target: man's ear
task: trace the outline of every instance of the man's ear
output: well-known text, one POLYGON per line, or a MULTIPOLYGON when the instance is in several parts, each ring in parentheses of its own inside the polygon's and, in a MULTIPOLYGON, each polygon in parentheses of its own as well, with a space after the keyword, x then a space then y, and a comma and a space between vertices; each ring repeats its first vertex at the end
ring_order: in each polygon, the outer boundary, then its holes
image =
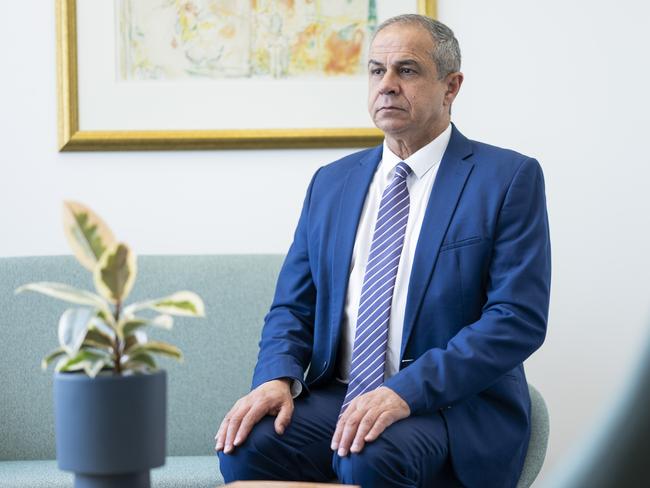
POLYGON ((447 90, 445 94, 445 104, 450 107, 459 92, 464 79, 464 76, 462 72, 454 72, 447 75, 445 81, 447 85, 447 90))

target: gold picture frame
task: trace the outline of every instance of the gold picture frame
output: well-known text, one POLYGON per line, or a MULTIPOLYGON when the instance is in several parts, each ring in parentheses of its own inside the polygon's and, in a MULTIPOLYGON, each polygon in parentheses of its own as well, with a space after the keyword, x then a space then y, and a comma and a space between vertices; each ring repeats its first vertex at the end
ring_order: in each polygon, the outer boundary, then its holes
MULTIPOLYGON (((378 144, 382 138, 381 132, 373 128, 340 128, 254 129, 218 130, 113 130, 109 131, 81 130, 79 123, 79 107, 77 45, 77 0, 56 0, 57 66, 58 96, 58 139, 59 151, 164 150, 238 149, 339 147, 365 147, 378 144)), ((437 0, 417 0, 418 12, 435 18, 437 11, 437 0)))

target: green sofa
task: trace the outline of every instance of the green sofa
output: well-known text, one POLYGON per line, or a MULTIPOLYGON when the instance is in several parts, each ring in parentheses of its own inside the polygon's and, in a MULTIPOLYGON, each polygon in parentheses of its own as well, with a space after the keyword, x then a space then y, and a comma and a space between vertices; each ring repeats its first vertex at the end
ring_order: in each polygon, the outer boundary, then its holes
MULTIPOLYGON (((156 338, 174 343, 184 351, 185 359, 182 364, 164 360, 163 366, 168 372, 168 457, 165 467, 151 470, 153 488, 193 488, 214 487, 223 483, 214 451, 214 435, 222 418, 233 402, 249 390, 263 318, 271 303, 276 278, 282 262, 282 255, 223 255, 219 256, 141 256, 138 261, 138 278, 128 302, 153 298, 186 288, 201 294, 206 306, 206 319, 177 319, 172 331, 151 331, 156 338)), ((57 346, 57 325, 60 314, 68 307, 66 303, 33 293, 13 294, 18 285, 36 281, 57 281, 92 290, 91 275, 70 256, 0 258, 0 459, 0 488, 68 488, 72 486, 72 474, 59 471, 56 465, 52 401, 52 369, 42 373, 39 368, 41 358, 57 346)), ((548 438, 548 415, 542 396, 530 386, 533 405, 533 430, 525 467, 518 488, 529 487, 542 467, 548 438)))

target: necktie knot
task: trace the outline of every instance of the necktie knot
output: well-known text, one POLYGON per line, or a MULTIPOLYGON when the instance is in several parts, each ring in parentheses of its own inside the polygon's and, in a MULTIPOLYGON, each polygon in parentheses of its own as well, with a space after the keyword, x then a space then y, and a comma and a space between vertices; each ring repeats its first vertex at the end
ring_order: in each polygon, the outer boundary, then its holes
POLYGON ((396 165, 395 170, 395 177, 399 177, 403 179, 405 179, 412 171, 412 170, 408 164, 404 162, 401 162, 396 165))

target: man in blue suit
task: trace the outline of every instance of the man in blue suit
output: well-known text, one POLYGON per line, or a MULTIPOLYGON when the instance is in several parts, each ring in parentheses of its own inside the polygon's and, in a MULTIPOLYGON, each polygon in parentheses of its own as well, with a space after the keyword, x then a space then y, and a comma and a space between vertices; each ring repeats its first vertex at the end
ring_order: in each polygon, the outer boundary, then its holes
POLYGON ((311 180, 292 245, 281 270, 271 310, 266 317, 251 392, 237 402, 225 417, 215 438, 223 479, 331 480, 371 487, 515 487, 521 472, 530 434, 530 401, 522 362, 541 345, 545 337, 549 299, 551 258, 543 176, 538 161, 517 153, 466 139, 450 121, 451 106, 463 82, 457 39, 445 25, 420 15, 395 16, 379 27, 369 50, 369 111, 375 123, 385 134, 384 145, 351 155, 319 169, 311 180))

